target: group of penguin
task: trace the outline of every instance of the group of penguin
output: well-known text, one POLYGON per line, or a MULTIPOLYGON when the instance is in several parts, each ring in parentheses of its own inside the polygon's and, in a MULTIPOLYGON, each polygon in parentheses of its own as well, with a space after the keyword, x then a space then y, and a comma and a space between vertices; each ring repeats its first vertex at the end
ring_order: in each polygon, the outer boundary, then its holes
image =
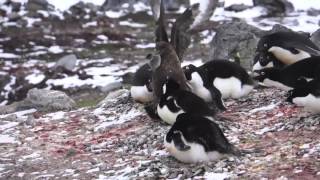
MULTIPOLYGON (((145 109, 150 117, 160 119, 172 126, 164 139, 164 145, 168 152, 181 162, 190 163, 213 161, 229 155, 240 155, 245 151, 238 149, 228 141, 223 132, 215 122, 215 115, 226 108, 223 99, 230 98, 236 99, 247 96, 253 89, 256 84, 254 79, 268 86, 275 86, 285 90, 289 90, 287 100, 301 106, 320 112, 320 49, 305 35, 294 32, 277 32, 262 37, 259 42, 253 64, 253 72, 251 76, 239 64, 226 60, 212 60, 198 67, 191 64, 181 68, 181 63, 183 55, 182 46, 186 48, 188 46, 177 44, 177 40, 186 30, 176 28, 174 23, 171 33, 171 42, 166 34, 163 17, 163 5, 161 5, 159 18, 157 22, 156 37, 156 53, 148 55, 149 62, 138 69, 135 73, 131 88, 131 95, 134 100, 145 104, 145 109)), ((193 8, 188 8, 177 20, 193 18, 193 8)))

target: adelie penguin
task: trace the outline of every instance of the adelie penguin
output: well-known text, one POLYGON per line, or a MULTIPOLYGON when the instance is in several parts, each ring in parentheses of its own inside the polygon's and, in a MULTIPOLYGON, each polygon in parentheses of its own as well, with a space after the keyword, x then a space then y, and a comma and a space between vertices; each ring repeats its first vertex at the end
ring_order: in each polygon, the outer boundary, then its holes
POLYGON ((295 88, 304 87, 307 83, 308 81, 313 79, 315 78, 319 78, 320 74, 320 57, 312 57, 305 59, 285 67, 281 69, 272 67, 273 68, 267 68, 260 70, 256 70, 255 72, 257 75, 253 78, 261 82, 267 86, 270 86, 277 87, 283 90, 289 90, 295 88))
POLYGON ((134 100, 142 103, 146 103, 152 101, 153 95, 151 85, 151 79, 152 73, 151 66, 147 63, 146 63, 137 70, 133 77, 131 89, 130 88, 131 95, 134 100))
POLYGON ((213 161, 218 160, 229 155, 241 155, 240 151, 231 144, 229 142, 217 124, 210 120, 204 117, 197 115, 189 113, 183 113, 178 116, 176 121, 171 128, 167 134, 164 139, 164 143, 165 147, 170 154, 180 161, 187 163, 192 163, 213 161))
POLYGON ((214 60, 206 63, 199 67, 195 67, 194 65, 189 65, 183 68, 187 79, 192 88, 192 92, 193 92, 204 99, 208 102, 210 102, 215 94, 218 94, 217 91, 221 93, 222 98, 239 98, 245 96, 250 93, 254 86, 253 81, 244 68, 237 64, 226 60, 214 60))
POLYGON ((210 119, 216 114, 215 110, 210 109, 205 101, 201 98, 191 92, 180 89, 179 84, 172 79, 168 79, 166 83, 164 84, 163 89, 164 94, 162 95, 159 103, 157 107, 157 113, 162 120, 169 124, 173 124, 176 120, 177 116, 182 113, 190 113, 195 114, 206 117, 210 119))
POLYGON ((309 38, 309 36, 294 32, 277 32, 262 37, 259 41, 257 47, 256 53, 253 64, 253 71, 258 70, 269 67, 274 67, 281 68, 287 65, 289 65, 306 58, 313 56, 320 56, 320 48, 315 45, 309 38))
POLYGON ((293 89, 288 92, 288 96, 287 101, 288 101, 297 105, 300 106, 304 107, 305 109, 314 113, 320 113, 320 80, 316 79, 307 83, 304 87, 298 88, 293 89))

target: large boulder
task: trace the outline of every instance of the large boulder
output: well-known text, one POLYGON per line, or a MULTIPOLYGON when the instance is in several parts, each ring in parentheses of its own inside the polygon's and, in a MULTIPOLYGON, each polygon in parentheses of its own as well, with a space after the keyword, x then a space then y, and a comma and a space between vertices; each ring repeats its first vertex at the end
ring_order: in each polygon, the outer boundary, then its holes
POLYGON ((279 16, 287 14, 293 11, 294 11, 294 7, 291 2, 290 2, 287 0, 253 0, 254 6, 261 6, 266 8, 267 12, 267 16, 279 16))
POLYGON ((255 51, 259 38, 262 33, 261 30, 248 24, 244 22, 240 21, 241 22, 233 22, 227 23, 222 25, 217 28, 216 33, 211 43, 210 60, 215 59, 231 59, 236 61, 240 63, 243 67, 247 69, 251 69, 251 62, 254 56, 255 51))
MULTIPOLYGON (((265 35, 281 31, 288 32, 293 30, 279 24, 274 25, 272 29, 268 31, 264 31, 250 25, 244 22, 240 21, 241 22, 232 22, 221 25, 216 29, 216 34, 213 39, 211 43, 210 58, 207 60, 222 59, 230 59, 240 63, 241 66, 249 70, 251 68, 257 45, 261 37, 265 35)), ((297 32, 309 37, 311 34, 304 32, 297 32)), ((317 33, 314 33, 314 39, 317 39, 317 33)))
POLYGON ((73 109, 76 105, 76 103, 68 96, 63 92, 54 90, 38 89, 35 88, 28 91, 27 98, 23 101, 30 102, 32 107, 39 109, 43 111, 48 111, 65 110, 69 110, 73 109))

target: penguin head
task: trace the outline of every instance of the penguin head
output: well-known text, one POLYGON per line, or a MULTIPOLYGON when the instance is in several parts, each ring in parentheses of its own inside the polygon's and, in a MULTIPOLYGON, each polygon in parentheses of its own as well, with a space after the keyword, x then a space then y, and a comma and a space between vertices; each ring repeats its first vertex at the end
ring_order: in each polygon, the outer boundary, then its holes
POLYGON ((268 52, 269 48, 273 45, 272 44, 267 36, 265 36, 260 39, 257 46, 256 53, 254 59, 254 63, 255 65, 258 61, 259 62, 261 66, 265 66, 275 58, 272 53, 268 52))
POLYGON ((274 68, 266 68, 259 70, 255 70, 256 76, 253 77, 254 79, 260 81, 258 82, 262 82, 266 79, 277 80, 278 78, 278 74, 280 71, 280 69, 274 68))
POLYGON ((185 74, 186 78, 188 81, 192 80, 192 73, 197 71, 197 67, 191 64, 188 65, 183 67, 183 70, 185 74))
POLYGON ((163 86, 163 94, 169 94, 179 89, 180 87, 180 86, 176 81, 171 78, 168 78, 163 86))

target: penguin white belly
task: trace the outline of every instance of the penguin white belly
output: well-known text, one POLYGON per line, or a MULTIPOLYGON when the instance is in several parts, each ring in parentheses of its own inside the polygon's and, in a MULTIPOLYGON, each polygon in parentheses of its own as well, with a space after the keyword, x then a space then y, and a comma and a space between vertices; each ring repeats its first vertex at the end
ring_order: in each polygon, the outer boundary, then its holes
POLYGON ((200 97, 207 102, 211 102, 212 100, 212 98, 209 90, 203 86, 198 86, 196 87, 192 86, 192 88, 191 88, 193 93, 200 97))
POLYGON ((267 78, 263 81, 263 84, 267 86, 268 87, 276 87, 283 90, 287 91, 292 89, 294 88, 285 85, 280 82, 271 80, 267 78))
POLYGON ((230 98, 228 97, 237 98, 242 97, 242 96, 247 94, 248 93, 252 90, 247 86, 243 86, 242 88, 242 84, 240 80, 234 77, 229 77, 231 78, 215 78, 213 82, 213 84, 221 93, 222 94, 222 98, 230 98))
POLYGON ((304 51, 297 49, 299 52, 298 54, 294 54, 288 50, 285 49, 277 46, 272 46, 268 51, 272 53, 273 53, 274 56, 282 62, 286 64, 292 64, 298 61, 306 58, 311 57, 310 54, 304 51))
POLYGON ((170 142, 172 143, 169 143, 165 141, 165 146, 169 153, 177 159, 182 162, 189 163, 205 162, 218 160, 225 156, 225 155, 220 153, 216 151, 209 152, 205 152, 204 147, 198 144, 194 143, 184 143, 189 146, 190 146, 190 149, 186 151, 181 151, 176 148, 173 141, 170 142))
POLYGON ((203 99, 207 102, 211 102, 212 100, 211 94, 209 90, 203 86, 203 81, 199 73, 195 72, 193 73, 192 74, 192 78, 189 82, 189 84, 191 87, 191 91, 195 94, 203 99))
POLYGON ((269 62, 266 66, 262 66, 258 60, 254 65, 253 67, 253 71, 258 70, 265 69, 263 68, 273 67, 273 65, 274 67, 273 62, 269 62))
POLYGON ((184 111, 182 110, 178 110, 180 111, 173 113, 175 112, 170 111, 168 107, 165 105, 161 108, 159 104, 157 107, 157 112, 160 118, 167 123, 172 125, 173 124, 175 123, 176 119, 179 114, 184 113, 184 111))
POLYGON ((304 107, 305 109, 311 111, 311 112, 320 113, 320 97, 315 97, 314 95, 310 94, 307 96, 303 97, 299 97, 293 98, 293 103, 297 104, 296 105, 304 107))
POLYGON ((130 90, 132 98, 136 101, 142 102, 145 103, 143 102, 148 102, 152 101, 153 95, 153 93, 148 91, 147 87, 146 86, 146 85, 142 86, 131 86, 131 89, 130 90))

